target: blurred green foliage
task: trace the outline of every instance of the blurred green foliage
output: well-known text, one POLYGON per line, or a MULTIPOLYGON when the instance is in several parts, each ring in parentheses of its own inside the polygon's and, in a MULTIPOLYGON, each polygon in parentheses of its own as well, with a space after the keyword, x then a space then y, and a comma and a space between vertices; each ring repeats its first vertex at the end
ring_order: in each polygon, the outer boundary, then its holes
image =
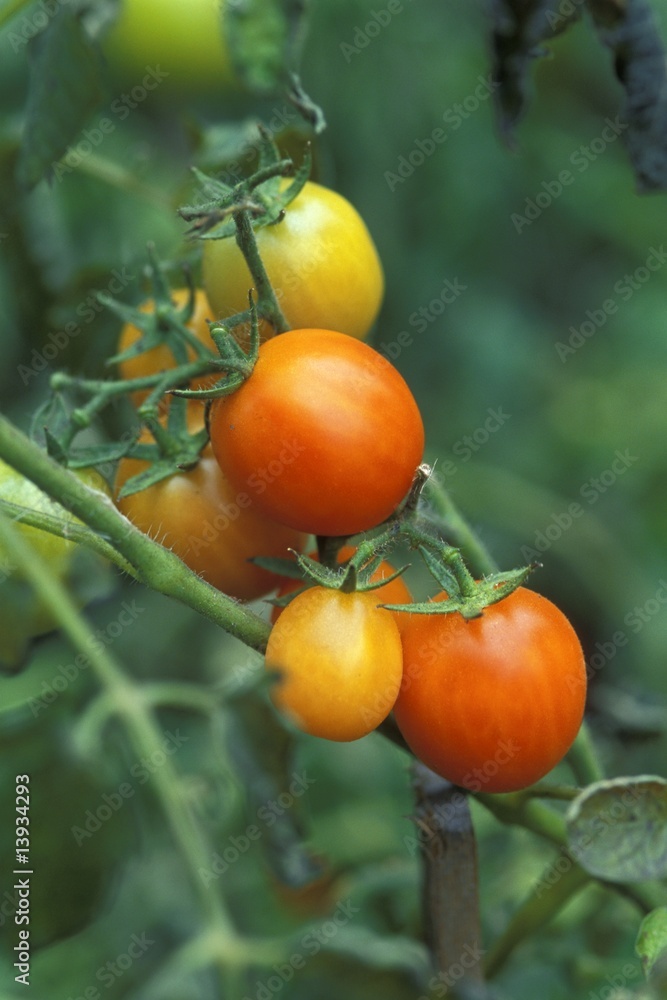
MULTIPOLYGON (((372 342, 396 362, 417 396, 427 428, 427 455, 503 569, 524 563, 528 547, 544 563, 532 582, 574 621, 592 667, 589 719, 608 774, 665 773, 666 750, 667 530, 667 340, 664 334, 667 276, 665 195, 638 196, 621 140, 593 144, 619 113, 622 96, 607 53, 584 20, 556 39, 534 67, 532 102, 511 150, 499 140, 489 79, 489 16, 483 5, 406 1, 378 32, 364 30, 381 6, 367 0, 312 3, 300 77, 329 124, 315 142, 316 179, 348 196, 367 221, 384 263, 388 291, 372 342), (423 163, 397 172, 421 148, 423 163), (640 271, 655 250, 656 271, 640 271), (573 177, 556 195, 562 170, 573 177)), ((109 109, 124 89, 109 73, 107 97, 87 127, 108 116, 114 127, 78 165, 25 194, 16 187, 15 172, 28 75, 26 46, 14 51, 0 34, 0 327, 2 408, 24 427, 47 392, 50 363, 38 368, 55 331, 77 324, 54 364, 100 374, 119 334, 112 314, 92 308, 94 295, 122 273, 126 302, 144 296, 145 244, 151 240, 179 283, 178 262, 199 266, 197 247, 187 242, 176 210, 194 191, 188 167, 214 163, 222 124, 293 117, 284 97, 258 99, 238 88, 181 99, 152 93, 124 118, 109 109)), ((175 761, 221 852, 229 849, 223 887, 239 929, 251 935, 293 932, 306 966, 270 993, 292 1000, 381 997, 412 1000, 419 994, 418 963, 408 939, 420 939, 419 867, 414 848, 407 755, 376 734, 349 746, 296 737, 293 773, 307 772, 315 781, 296 804, 310 859, 319 859, 321 874, 312 888, 287 888, 269 870, 265 849, 276 821, 258 819, 253 772, 226 752, 235 714, 233 701, 213 729, 185 710, 163 714, 164 729, 188 736, 175 761), (303 936, 351 901, 350 938, 359 935, 367 958, 303 945, 303 936), (395 939, 393 954, 375 953, 364 932, 395 939), (237 846, 254 821, 261 834, 242 852, 237 846)), ((33 770, 35 778, 35 936, 54 942, 33 958, 34 996, 73 998, 96 986, 102 996, 158 1000, 217 996, 208 974, 160 981, 159 968, 197 922, 196 906, 148 787, 134 780, 135 795, 81 850, 67 831, 124 781, 135 764, 116 726, 107 734, 103 759, 81 760, 67 738, 77 712, 90 696, 91 682, 82 675, 37 716, 25 708, 74 656, 66 641, 56 634, 36 643, 26 673, 2 680, 0 781, 11 793, 14 774, 33 770), (156 942, 107 983, 98 971, 127 952, 133 933, 156 942)), ((641 915, 630 902, 592 887, 573 900, 551 925, 520 948, 497 982, 498 997, 597 997, 628 966, 622 987, 637 990, 643 977, 633 947, 641 915)), ((106 630, 124 601, 135 600, 143 611, 109 645, 133 677, 211 682, 226 693, 261 668, 261 659, 195 616, 120 578, 115 591, 89 607, 93 627, 106 630)), ((475 805, 485 943, 497 936, 555 853, 525 831, 502 827, 475 805)), ((2 910, 1 998, 23 995, 12 983, 13 927, 2 910)), ((10 832, 2 829, 2 886, 9 885, 10 832)), ((269 973, 257 968, 243 986, 253 999, 269 973)), ((304 141, 298 128, 283 141, 299 155, 304 141)), ((655 15, 667 35, 667 4, 654 0, 655 15)), ((411 578, 417 595, 428 582, 417 571, 411 578)), ((108 418, 114 431, 123 424, 121 412, 108 418)), ((565 763, 556 776, 571 780, 565 763)))

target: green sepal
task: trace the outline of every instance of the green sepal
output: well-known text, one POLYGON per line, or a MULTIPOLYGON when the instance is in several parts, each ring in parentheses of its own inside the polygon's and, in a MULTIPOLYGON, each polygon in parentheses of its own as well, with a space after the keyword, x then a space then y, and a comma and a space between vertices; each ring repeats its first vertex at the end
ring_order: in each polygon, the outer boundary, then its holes
POLYGON ((304 580, 304 575, 296 559, 288 559, 277 557, 265 557, 259 556, 248 559, 249 562, 278 576, 286 577, 293 579, 304 580))
POLYGON ((55 461, 62 465, 67 464, 67 452, 61 443, 51 432, 47 426, 43 428, 45 438, 45 442, 47 454, 55 461))
POLYGON ((87 468, 119 460, 125 456, 133 446, 133 440, 126 440, 72 449, 68 452, 67 461, 68 468, 73 469, 87 468))
POLYGON ((452 596, 460 596, 460 586, 454 575, 449 571, 440 558, 430 551, 423 545, 419 545, 418 549, 429 571, 440 587, 452 596))

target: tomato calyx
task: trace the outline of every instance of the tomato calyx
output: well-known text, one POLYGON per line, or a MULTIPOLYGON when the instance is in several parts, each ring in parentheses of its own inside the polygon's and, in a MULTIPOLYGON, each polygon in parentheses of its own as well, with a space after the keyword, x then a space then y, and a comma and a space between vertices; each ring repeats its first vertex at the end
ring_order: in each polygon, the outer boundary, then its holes
MULTIPOLYGON (((384 559, 387 547, 387 535, 362 540, 351 557, 343 562, 337 561, 337 554, 345 540, 335 538, 336 546, 330 548, 326 556, 319 561, 304 554, 295 553, 295 560, 257 558, 252 561, 280 576, 303 581, 303 587, 270 601, 272 605, 283 608, 288 605, 293 599, 311 586, 318 586, 346 593, 369 592, 383 588, 402 575, 408 569, 408 565, 403 566, 389 575, 379 578, 374 578, 384 559)), ((324 539, 318 538, 321 553, 324 539)))
MULTIPOLYGON (((204 205, 186 206, 178 210, 181 217, 191 225, 187 235, 204 240, 214 240, 235 237, 253 280, 259 317, 279 333, 290 328, 273 289, 258 250, 255 231, 263 227, 280 223, 287 207, 298 195, 309 178, 311 167, 311 154, 308 146, 302 165, 295 171, 292 159, 283 159, 268 130, 259 125, 259 168, 255 173, 231 186, 209 176, 194 168, 193 173, 203 187, 213 197, 204 205), (293 174, 292 182, 286 185, 280 180, 293 174)), ((251 313, 245 310, 227 318, 226 324, 230 330, 252 321, 251 313)))
POLYGON ((466 619, 476 618, 483 614, 485 608, 500 601, 521 586, 538 564, 534 564, 511 570, 490 574, 477 581, 467 567, 460 551, 439 538, 409 523, 403 524, 401 532, 412 547, 418 550, 431 574, 440 587, 449 596, 443 601, 429 601, 404 605, 383 605, 389 610, 428 615, 458 612, 466 619))
POLYGON ((250 341, 247 354, 235 339, 233 333, 234 324, 229 321, 215 322, 210 325, 210 335, 218 350, 219 354, 216 364, 221 371, 222 378, 212 387, 205 389, 168 389, 170 395, 189 399, 212 400, 221 396, 229 395, 238 389, 252 373, 259 355, 260 339, 257 311, 252 293, 249 292, 250 341))
POLYGON ((170 407, 166 418, 145 414, 145 425, 153 439, 154 443, 135 440, 125 453, 127 457, 141 460, 150 463, 147 469, 127 479, 116 498, 121 499, 143 490, 175 474, 194 468, 199 461, 202 452, 208 442, 208 434, 201 419, 201 425, 192 433, 190 429, 186 401, 176 400, 170 407))
POLYGON ((295 199, 309 178, 311 167, 311 154, 308 146, 303 164, 295 172, 293 160, 281 157, 278 148, 271 138, 271 133, 259 123, 259 166, 256 172, 234 185, 229 185, 194 168, 192 173, 211 197, 205 205, 184 206, 178 210, 181 217, 192 225, 187 234, 202 239, 221 239, 237 235, 236 215, 240 212, 247 213, 254 230, 279 223, 287 206, 295 199), (281 183, 281 178, 293 175, 292 183, 285 187, 281 183))

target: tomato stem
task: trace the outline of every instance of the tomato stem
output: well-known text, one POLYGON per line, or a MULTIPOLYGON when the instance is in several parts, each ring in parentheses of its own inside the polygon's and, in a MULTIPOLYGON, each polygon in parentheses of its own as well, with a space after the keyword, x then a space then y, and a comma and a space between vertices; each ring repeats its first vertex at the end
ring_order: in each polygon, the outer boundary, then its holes
POLYGON ((159 592, 191 607, 251 647, 263 652, 270 630, 270 626, 258 616, 209 585, 187 568, 173 552, 163 547, 132 525, 107 498, 83 485, 75 475, 52 460, 33 442, 0 414, 0 457, 100 534, 133 566, 143 582, 159 592))
MULTIPOLYGON (((562 874, 552 883, 545 884, 543 880, 538 881, 534 890, 514 914, 507 928, 488 953, 485 964, 486 975, 490 978, 499 972, 517 946, 556 916, 569 901, 592 881, 592 877, 573 861, 570 868, 562 874)), ((548 875, 554 871, 550 867, 548 875)))
POLYGON ((288 322, 281 309, 269 279, 258 249, 256 238, 247 211, 243 210, 233 212, 234 221, 236 228, 236 241, 243 255, 253 280, 257 298, 257 306, 258 314, 265 320, 279 333, 287 331, 290 327, 288 322))

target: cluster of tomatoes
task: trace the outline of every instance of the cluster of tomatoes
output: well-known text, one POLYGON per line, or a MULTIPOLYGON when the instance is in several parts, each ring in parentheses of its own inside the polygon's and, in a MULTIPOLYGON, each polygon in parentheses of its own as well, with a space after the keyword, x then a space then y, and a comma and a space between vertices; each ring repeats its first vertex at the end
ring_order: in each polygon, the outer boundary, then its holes
MULTIPOLYGON (((260 325, 261 342, 251 372, 232 393, 214 398, 208 413, 209 439, 196 464, 116 501, 134 524, 177 552, 192 569, 217 588, 243 601, 276 592, 281 600, 273 610, 273 625, 266 652, 266 667, 277 676, 271 692, 277 705, 301 730, 332 740, 354 740, 376 729, 392 711, 406 743, 427 765, 459 785, 496 792, 524 787, 548 772, 567 751, 581 723, 586 685, 581 647, 568 621, 549 601, 522 587, 471 621, 457 613, 425 614, 391 610, 383 605, 408 605, 413 600, 402 578, 385 561, 359 577, 330 569, 330 582, 279 578, 252 558, 288 556, 289 551, 303 552, 309 536, 341 540, 375 529, 398 509, 408 493, 422 458, 425 434, 419 408, 399 371, 363 341, 377 315, 383 292, 382 269, 370 235, 359 215, 341 196, 309 181, 288 207, 281 223, 257 230, 257 247, 290 329, 277 336, 265 319, 260 325)), ((203 268, 205 290, 198 290, 188 329, 211 347, 208 320, 240 311, 252 280, 243 256, 233 239, 206 241, 203 268)), ((126 379, 175 364, 166 348, 158 346, 121 363, 126 379)), ((119 463, 115 493, 146 464, 128 456, 119 463)), ((203 426, 203 405, 188 401, 188 422, 196 429, 203 426)), ((333 546, 343 567, 355 553, 354 545, 333 546)), ((127 324, 119 345, 126 350, 141 333, 127 324)), ((183 306, 189 293, 182 289, 173 296, 183 306)), ((205 389, 217 376, 208 376, 194 385, 205 389)), ((433 608, 448 595, 436 596, 433 608)))

